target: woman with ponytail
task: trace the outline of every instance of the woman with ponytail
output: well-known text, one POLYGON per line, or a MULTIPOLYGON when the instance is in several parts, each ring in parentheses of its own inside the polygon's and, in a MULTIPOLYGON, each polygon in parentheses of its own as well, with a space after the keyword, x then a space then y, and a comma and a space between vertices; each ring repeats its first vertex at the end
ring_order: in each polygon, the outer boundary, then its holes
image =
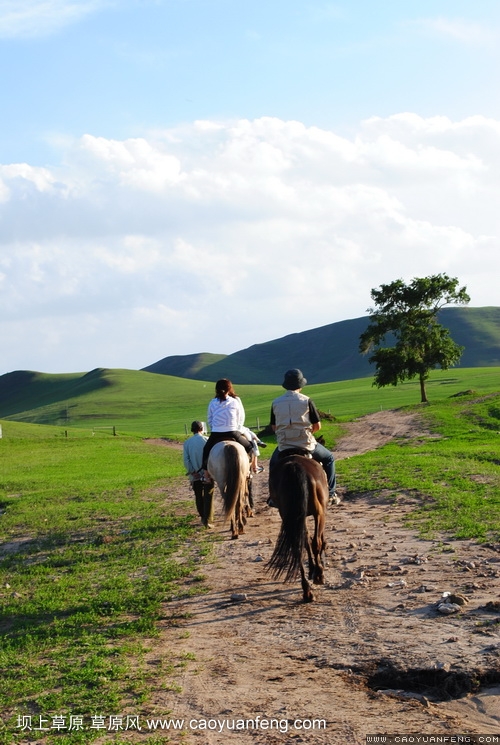
POLYGON ((223 440, 232 440, 241 444, 250 456, 252 452, 252 444, 241 432, 245 419, 245 412, 241 400, 236 394, 230 379, 221 379, 216 382, 215 389, 215 396, 209 403, 207 415, 207 422, 211 433, 205 445, 203 453, 203 468, 208 476, 206 469, 210 451, 215 444, 223 440))

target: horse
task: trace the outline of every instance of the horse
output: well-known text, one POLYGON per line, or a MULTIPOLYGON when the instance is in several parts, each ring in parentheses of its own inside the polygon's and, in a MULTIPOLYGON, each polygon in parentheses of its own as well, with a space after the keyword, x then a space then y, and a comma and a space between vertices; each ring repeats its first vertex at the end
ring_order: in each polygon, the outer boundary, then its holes
POLYGON ((217 484, 223 501, 224 511, 226 519, 230 518, 232 536, 233 540, 243 533, 247 519, 253 515, 253 504, 251 496, 250 467, 249 457, 242 445, 234 441, 224 440, 213 446, 209 455, 207 469, 217 484))
POLYGON ((295 579, 300 571, 304 602, 311 602, 315 599, 310 583, 306 577, 303 560, 304 550, 307 551, 309 564, 309 579, 315 584, 324 584, 324 569, 322 561, 325 548, 324 532, 329 495, 326 475, 320 463, 303 454, 280 455, 270 471, 269 478, 270 501, 278 507, 282 522, 281 529, 272 555, 266 567, 276 580, 285 573, 285 583, 295 579), (307 525, 307 516, 314 517, 314 534, 310 537, 307 525))

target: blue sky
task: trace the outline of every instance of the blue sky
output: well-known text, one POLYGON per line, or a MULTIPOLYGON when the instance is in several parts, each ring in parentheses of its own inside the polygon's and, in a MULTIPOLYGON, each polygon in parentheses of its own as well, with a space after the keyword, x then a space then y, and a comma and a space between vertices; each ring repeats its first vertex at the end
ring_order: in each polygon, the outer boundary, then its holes
POLYGON ((168 355, 206 351, 226 353, 298 331, 365 314, 370 304, 370 289, 382 283, 445 271, 467 285, 474 306, 498 305, 498 213, 500 122, 499 72, 500 4, 496 1, 341 0, 337 2, 199 0, 0 0, 0 302, 1 374, 18 368, 54 372, 87 371, 97 366, 140 368, 168 355))

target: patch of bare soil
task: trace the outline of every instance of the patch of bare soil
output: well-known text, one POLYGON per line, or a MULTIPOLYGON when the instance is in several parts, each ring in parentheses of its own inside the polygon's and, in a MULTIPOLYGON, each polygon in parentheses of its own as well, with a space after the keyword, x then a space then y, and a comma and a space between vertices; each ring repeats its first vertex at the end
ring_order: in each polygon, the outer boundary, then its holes
POLYGON ((146 438, 145 441, 146 442, 153 445, 162 445, 170 447, 177 450, 183 450, 183 443, 173 439, 163 437, 161 438, 146 438))
MULTIPOLYGON (((207 745, 301 743, 312 745, 363 744, 368 733, 445 735, 500 734, 500 547, 453 540, 423 540, 403 524, 414 503, 410 495, 398 494, 390 503, 382 496, 344 494, 341 504, 329 508, 327 524, 327 556, 326 585, 315 589, 316 602, 302 604, 300 582, 288 585, 271 580, 265 569, 281 525, 277 510, 267 507, 267 473, 254 477, 256 516, 249 521, 246 534, 234 541, 218 516, 213 556, 203 564, 208 593, 166 604, 160 644, 151 651, 151 663, 169 649, 180 664, 176 679, 179 690, 158 689, 154 704, 156 717, 184 719, 183 732, 168 732, 172 742, 207 745), (458 610, 445 616, 437 607, 445 591, 454 594, 458 610)), ((355 421, 335 453, 337 460, 378 447, 393 437, 427 437, 417 417, 386 410, 355 421)), ((188 485, 181 487, 183 499, 193 500, 188 485)))

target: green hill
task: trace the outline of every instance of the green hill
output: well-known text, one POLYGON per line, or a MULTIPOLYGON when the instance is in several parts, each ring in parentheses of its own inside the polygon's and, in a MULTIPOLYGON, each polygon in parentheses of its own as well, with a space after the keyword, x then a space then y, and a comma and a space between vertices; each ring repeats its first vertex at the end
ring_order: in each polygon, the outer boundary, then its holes
MULTIPOLYGON (((120 435, 135 435, 157 437, 170 436, 176 438, 188 433, 191 420, 205 420, 208 403, 214 393, 213 383, 131 370, 99 369, 86 374, 64 375, 50 375, 23 371, 0 376, 0 414, 4 437, 8 437, 12 421, 54 426, 55 435, 74 430, 74 436, 95 433, 111 435, 114 430, 120 435)), ((337 420, 350 419, 368 412, 419 403, 418 381, 410 381, 395 387, 375 388, 370 377, 307 386, 307 391, 321 411, 333 414, 337 420)), ((428 384, 428 394, 431 403, 473 388, 479 395, 499 390, 500 368, 455 368, 451 371, 433 371, 428 384)), ((281 386, 250 385, 237 385, 237 391, 244 402, 247 426, 259 429, 268 423, 271 400, 282 392, 281 386)))
MULTIPOLYGON (((19 371, 0 376, 0 419, 39 424, 57 425, 64 428, 79 427, 90 429, 106 428, 110 431, 114 427, 123 432, 137 432, 160 436, 169 433, 184 434, 194 419, 205 420, 208 401, 213 397, 213 386, 205 381, 195 381, 184 378, 153 374, 142 371, 100 368, 85 374, 48 374, 26 371, 19 371)), ((254 427, 261 416, 268 420, 269 403, 277 389, 264 386, 241 386, 238 391, 242 397, 252 399, 246 407, 248 422, 254 427)))
POLYGON ((442 310, 439 315, 439 319, 443 326, 449 329, 452 337, 457 343, 465 347, 460 363, 460 367, 475 367, 500 366, 500 307, 484 307, 482 308, 447 308, 442 310))
POLYGON ((143 369, 144 371, 192 379, 206 379, 200 372, 224 362, 228 355, 221 355, 206 353, 200 353, 198 354, 172 356, 151 365, 143 369))
MULTIPOLYGON (((6 374, 0 377, 0 416, 6 417, 35 408, 37 409, 59 405, 58 418, 63 419, 67 418, 66 401, 93 393, 110 385, 110 381, 105 377, 103 369, 97 369, 87 373, 78 373, 54 375, 30 371, 17 371, 6 374)), ((52 411, 52 421, 55 412, 52 411)), ((42 418, 39 422, 44 423, 42 418)))
MULTIPOLYGON (((369 318, 365 317, 338 322, 300 333, 288 335, 279 339, 256 345, 219 359, 210 359, 217 355, 195 355, 167 357, 142 369, 151 372, 200 380, 214 381, 225 376, 238 384, 257 384, 280 385, 285 369, 296 367, 302 369, 310 383, 322 383, 361 378, 373 375, 373 368, 358 350, 359 336, 367 328, 369 318)), ((449 329, 453 340, 466 348, 459 366, 471 367, 500 366, 500 307, 468 308, 444 308, 439 315, 440 322, 449 329)))
MULTIPOLYGON (((419 401, 415 381, 379 390, 372 388, 373 372, 364 356, 358 353, 358 338, 369 320, 365 317, 329 325, 254 346, 228 356, 204 354, 167 358, 141 371, 98 368, 87 373, 58 374, 54 375, 29 371, 17 371, 0 376, 0 419, 90 429, 115 427, 123 432, 147 433, 154 436, 186 433, 193 419, 205 420, 208 401, 213 397, 213 381, 220 377, 229 377, 234 381, 244 402, 249 426, 258 427, 268 422, 270 401, 279 393, 284 369, 300 366, 309 380, 308 391, 322 411, 350 417, 380 408, 391 408, 419 401)), ((450 308, 441 311, 440 320, 450 331, 453 338, 466 348, 459 366, 448 372, 436 371, 431 376, 428 395, 442 398, 465 389, 487 390, 498 389, 500 382, 500 308, 450 308)))

